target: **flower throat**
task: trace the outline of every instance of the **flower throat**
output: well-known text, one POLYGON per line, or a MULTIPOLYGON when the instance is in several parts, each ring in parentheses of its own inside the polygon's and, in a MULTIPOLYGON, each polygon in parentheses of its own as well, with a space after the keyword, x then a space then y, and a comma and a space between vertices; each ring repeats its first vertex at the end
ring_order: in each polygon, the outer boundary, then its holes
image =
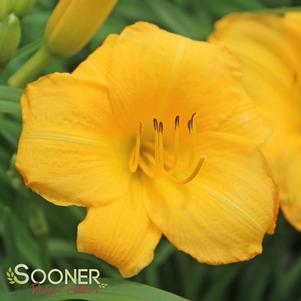
MULTIPOLYGON (((164 127, 163 122, 153 118, 154 136, 154 143, 144 143, 142 149, 143 126, 141 122, 137 131, 135 144, 131 153, 129 163, 129 168, 132 173, 135 173, 139 167, 145 175, 151 178, 157 178, 165 176, 177 183, 182 184, 188 183, 196 177, 200 170, 204 162, 205 158, 204 156, 200 156, 195 163, 197 133, 195 129, 195 121, 194 121, 196 114, 194 113, 189 120, 187 124, 190 144, 190 152, 187 167, 188 170, 187 175, 182 178, 175 175, 179 165, 180 145, 180 116, 176 116, 174 124, 174 141, 172 155, 168 154, 165 150, 164 145, 164 127)), ((186 174, 183 170, 179 174, 186 174)))

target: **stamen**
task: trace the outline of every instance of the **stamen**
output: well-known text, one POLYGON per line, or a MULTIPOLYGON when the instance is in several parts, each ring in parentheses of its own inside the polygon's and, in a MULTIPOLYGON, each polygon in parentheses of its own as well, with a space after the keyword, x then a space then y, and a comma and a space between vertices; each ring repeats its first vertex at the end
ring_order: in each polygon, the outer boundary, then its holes
POLYGON ((193 132, 192 131, 194 127, 194 118, 196 114, 197 113, 193 113, 190 120, 188 122, 188 126, 189 132, 193 132))
POLYGON ((191 124, 193 130, 194 124, 194 118, 196 115, 196 113, 193 113, 191 119, 191 124))
POLYGON ((175 131, 179 126, 179 121, 180 123, 179 115, 177 115, 175 119, 175 131))
POLYGON ((158 128, 158 123, 157 119, 153 119, 153 123, 155 131, 158 131, 159 127, 158 128))
POLYGON ((142 124, 140 121, 140 125, 138 130, 137 131, 136 139, 136 143, 134 148, 130 157, 129 168, 132 173, 136 172, 137 169, 139 165, 140 157, 141 138, 142 136, 142 124))
POLYGON ((160 174, 163 170, 164 166, 164 149, 163 132, 163 124, 161 121, 159 124, 159 141, 159 147, 158 151, 159 155, 159 172, 160 174))
POLYGON ((156 176, 155 171, 150 169, 149 165, 152 166, 152 165, 155 166, 155 162, 154 158, 150 153, 146 152, 147 153, 143 153, 143 157, 139 164, 139 167, 140 165, 142 171, 149 177, 151 178, 155 178, 156 176), (145 158, 148 162, 149 160, 149 164, 148 165, 145 161, 145 158))
POLYGON ((201 156, 196 166, 189 175, 185 178, 181 179, 173 175, 168 172, 165 173, 167 177, 171 179, 173 181, 179 184, 186 184, 192 181, 198 174, 205 160, 205 156, 201 156))
POLYGON ((191 118, 188 122, 188 127, 189 133, 191 133, 193 128, 192 122, 191 118))
POLYGON ((154 148, 155 152, 155 166, 157 167, 159 164, 159 125, 157 119, 153 119, 153 121, 155 132, 155 138, 154 136, 155 144, 154 148))
POLYGON ((163 133, 163 124, 161 121, 159 124, 159 133, 163 133))
POLYGON ((196 132, 194 124, 194 119, 196 115, 194 112, 191 118, 188 123, 188 126, 189 132, 191 135, 191 150, 189 162, 189 166, 191 166, 194 160, 196 151, 197 132, 196 132))
MULTIPOLYGON (((130 158, 130 168, 131 172, 135 172, 139 166, 144 173, 151 178, 156 178, 162 175, 166 176, 178 184, 186 184, 193 180, 199 172, 206 157, 201 156, 187 177, 181 178, 175 175, 176 166, 178 165, 178 160, 180 148, 180 117, 177 115, 175 119, 175 123, 174 127, 175 131, 175 138, 173 155, 168 152, 165 153, 164 146, 164 139, 163 135, 164 129, 163 121, 158 122, 158 119, 153 119, 153 125, 155 130, 154 143, 148 142, 143 143, 143 150, 141 153, 142 123, 137 131, 136 142, 130 158), (152 154, 154 150, 154 156, 152 154)), ((194 127, 194 118, 196 114, 194 113, 188 122, 188 128, 191 138, 191 149, 189 166, 192 166, 193 162, 195 162, 195 157, 197 137, 197 132, 194 127)))
POLYGON ((178 114, 175 119, 175 128, 174 126, 175 132, 175 140, 174 145, 173 160, 172 164, 169 170, 171 173, 176 168, 178 160, 179 152, 179 148, 180 132, 179 127, 180 123, 180 119, 178 114))

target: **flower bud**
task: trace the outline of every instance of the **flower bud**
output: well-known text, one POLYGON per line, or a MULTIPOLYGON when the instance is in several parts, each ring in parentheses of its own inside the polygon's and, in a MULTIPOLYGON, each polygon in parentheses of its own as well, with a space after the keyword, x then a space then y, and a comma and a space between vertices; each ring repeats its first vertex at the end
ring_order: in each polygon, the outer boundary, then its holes
POLYGON ((87 44, 105 20, 115 5, 118 0, 60 0, 57 5, 48 22, 44 37, 44 41, 40 49, 19 69, 8 80, 8 85, 15 87, 24 87, 30 81, 38 77, 42 70, 49 65, 54 57, 68 58, 77 52, 87 44))
POLYGON ((90 40, 107 17, 115 5, 118 0, 61 0, 55 9, 48 23, 45 34, 46 47, 55 55, 62 57, 69 57, 80 50, 90 40))
POLYGON ((0 22, 0 68, 4 67, 8 62, 10 59, 14 54, 18 46, 20 41, 21 33, 20 25, 18 17, 13 14, 9 14, 7 17, 0 22))
POLYGON ((26 14, 31 8, 34 4, 35 4, 36 0, 10 0, 12 3, 13 7, 13 11, 16 15, 20 17, 26 14))
POLYGON ((12 10, 12 0, 0 0, 0 21, 6 17, 12 10))

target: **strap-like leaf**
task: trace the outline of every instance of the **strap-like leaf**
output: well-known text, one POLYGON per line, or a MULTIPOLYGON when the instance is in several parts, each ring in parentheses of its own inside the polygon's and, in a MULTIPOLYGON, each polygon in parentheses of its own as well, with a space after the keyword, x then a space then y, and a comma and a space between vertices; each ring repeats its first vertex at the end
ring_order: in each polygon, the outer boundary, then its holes
MULTIPOLYGON (((80 294, 76 293, 70 293, 67 289, 57 294, 51 296, 43 295, 38 296, 38 301, 49 301, 78 300, 103 301, 173 301, 188 301, 188 300, 164 291, 141 284, 122 280, 117 280, 103 279, 101 280, 108 285, 104 288, 100 288, 100 292, 88 294, 84 293, 80 294)), ((17 301, 32 300, 32 289, 26 289, 8 293, 0 293, 0 300, 12 300, 17 301)))

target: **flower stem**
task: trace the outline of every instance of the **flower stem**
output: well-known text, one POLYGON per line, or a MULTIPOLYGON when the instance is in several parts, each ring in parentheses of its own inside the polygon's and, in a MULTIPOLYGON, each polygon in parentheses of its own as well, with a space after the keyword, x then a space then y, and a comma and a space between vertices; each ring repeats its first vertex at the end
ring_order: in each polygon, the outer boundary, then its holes
POLYGON ((44 47, 42 46, 20 69, 9 78, 8 82, 9 86, 21 88, 23 88, 27 83, 32 81, 36 79, 47 66, 51 63, 53 59, 53 55, 44 47))

